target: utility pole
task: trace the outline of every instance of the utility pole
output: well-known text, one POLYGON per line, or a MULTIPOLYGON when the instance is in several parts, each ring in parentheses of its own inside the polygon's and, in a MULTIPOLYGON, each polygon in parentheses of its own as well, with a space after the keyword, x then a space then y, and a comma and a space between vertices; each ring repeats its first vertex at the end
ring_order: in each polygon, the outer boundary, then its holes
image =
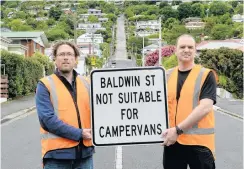
POLYGON ((161 66, 162 64, 162 59, 161 54, 162 56, 161 51, 161 17, 159 17, 159 57, 158 61, 159 59, 159 64, 157 65, 161 66))
POLYGON ((144 34, 143 36, 143 44, 142 57, 142 66, 145 66, 145 61, 144 48, 144 34))

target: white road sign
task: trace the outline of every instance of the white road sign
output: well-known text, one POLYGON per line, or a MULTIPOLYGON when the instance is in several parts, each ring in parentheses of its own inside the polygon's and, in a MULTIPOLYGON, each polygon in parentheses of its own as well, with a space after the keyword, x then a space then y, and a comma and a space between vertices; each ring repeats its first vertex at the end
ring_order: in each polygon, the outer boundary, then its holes
POLYGON ((144 144, 159 143, 163 142, 161 136, 163 131, 168 127, 167 106, 166 83, 165 70, 159 67, 150 67, 146 68, 118 69, 108 69, 94 70, 91 74, 91 97, 92 119, 92 126, 93 144, 96 146, 122 145, 131 144, 144 144))

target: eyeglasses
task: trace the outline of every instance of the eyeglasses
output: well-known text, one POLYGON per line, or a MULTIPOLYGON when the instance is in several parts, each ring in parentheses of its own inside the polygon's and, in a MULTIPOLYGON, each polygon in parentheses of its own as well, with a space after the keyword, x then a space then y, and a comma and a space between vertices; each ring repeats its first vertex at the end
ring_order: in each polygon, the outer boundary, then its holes
POLYGON ((68 53, 63 52, 58 54, 57 55, 57 56, 62 57, 66 56, 71 57, 72 57, 76 55, 74 53, 66 52, 68 53))

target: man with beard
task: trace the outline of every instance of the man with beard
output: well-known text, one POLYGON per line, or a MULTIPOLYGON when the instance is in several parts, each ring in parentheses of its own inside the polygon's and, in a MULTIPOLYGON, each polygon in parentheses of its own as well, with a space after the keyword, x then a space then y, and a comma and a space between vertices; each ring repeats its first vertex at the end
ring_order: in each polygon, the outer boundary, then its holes
POLYGON ((63 41, 54 45, 53 50, 54 61, 56 66, 55 74, 42 78, 38 83, 36 93, 36 105, 40 126, 41 138, 42 156, 44 169, 72 169, 76 168, 85 169, 93 169, 93 158, 94 148, 91 141, 90 106, 89 91, 90 86, 88 82, 74 70, 77 60, 79 56, 79 52, 75 45, 69 42, 63 41))
POLYGON ((194 63, 194 59, 196 54, 196 43, 194 39, 191 35, 183 34, 177 40, 176 53, 178 61, 178 66, 172 69, 167 72, 168 79, 167 83, 168 87, 168 98, 169 120, 170 128, 165 131, 162 136, 164 139, 164 156, 163 161, 164 169, 187 169, 188 164, 191 169, 215 169, 215 137, 214 128, 215 124, 213 106, 216 102, 216 82, 214 73, 210 70, 194 63))

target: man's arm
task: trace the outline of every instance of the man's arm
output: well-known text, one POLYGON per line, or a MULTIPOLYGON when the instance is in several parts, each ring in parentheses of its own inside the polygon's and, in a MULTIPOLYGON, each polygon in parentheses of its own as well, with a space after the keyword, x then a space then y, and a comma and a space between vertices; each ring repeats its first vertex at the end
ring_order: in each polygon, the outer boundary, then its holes
POLYGON ((82 129, 76 128, 72 126, 67 124, 62 121, 55 115, 53 106, 50 99, 50 95, 49 92, 43 83, 39 82, 37 86, 36 97, 36 106, 40 124, 43 128, 49 132, 59 136, 65 138, 76 141, 78 141, 81 139, 82 133, 82 129))
POLYGON ((200 95, 200 103, 185 120, 181 122, 178 126, 178 127, 184 131, 187 130, 197 123, 209 113, 213 107, 213 106, 216 102, 216 89, 217 85, 215 77, 212 71, 208 74, 208 75, 202 87, 200 95))
POLYGON ((184 131, 188 130, 189 129, 194 125, 200 121, 202 119, 210 112, 213 107, 213 100, 209 99, 202 99, 200 102, 200 103, 192 112, 187 118, 178 125, 178 127, 184 131))

